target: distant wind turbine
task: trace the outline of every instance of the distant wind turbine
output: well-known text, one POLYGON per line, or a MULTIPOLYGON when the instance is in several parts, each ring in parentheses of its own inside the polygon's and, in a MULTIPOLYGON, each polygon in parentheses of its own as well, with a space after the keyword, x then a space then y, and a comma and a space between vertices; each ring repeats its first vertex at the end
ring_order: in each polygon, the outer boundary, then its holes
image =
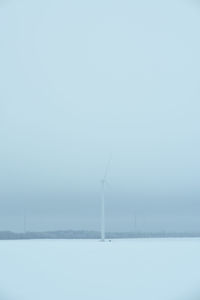
POLYGON ((26 232, 26 212, 24 210, 24 235, 26 232))
POLYGON ((24 234, 26 234, 26 226, 27 220, 26 215, 26 211, 24 209, 24 223, 23 221, 24 225, 23 223, 24 227, 23 225, 24 229, 24 234))
POLYGON ((101 203, 101 241, 105 241, 105 186, 107 183, 107 177, 108 171, 111 161, 111 157, 110 157, 107 164, 104 175, 101 181, 102 188, 101 203))
POLYGON ((135 213, 134 218, 134 228, 136 234, 137 226, 137 217, 135 213))

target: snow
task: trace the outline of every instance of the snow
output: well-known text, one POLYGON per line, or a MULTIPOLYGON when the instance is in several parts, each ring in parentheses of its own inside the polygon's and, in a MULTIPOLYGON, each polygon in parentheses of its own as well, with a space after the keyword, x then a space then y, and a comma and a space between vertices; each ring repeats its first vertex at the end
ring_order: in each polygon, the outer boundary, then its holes
POLYGON ((135 240, 115 240, 103 243, 95 240, 35 240, 13 241, 0 241, 0 299, 7 300, 51 300, 55 299, 64 300, 116 300, 121 299, 130 300, 163 300, 200 299, 200 290, 199 286, 200 278, 200 239, 137 239, 135 240))

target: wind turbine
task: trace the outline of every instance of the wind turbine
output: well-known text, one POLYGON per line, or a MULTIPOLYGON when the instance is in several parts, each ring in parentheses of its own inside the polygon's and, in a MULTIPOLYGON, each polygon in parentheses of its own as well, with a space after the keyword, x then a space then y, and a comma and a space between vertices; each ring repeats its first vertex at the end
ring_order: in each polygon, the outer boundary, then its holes
POLYGON ((101 181, 102 190, 101 199, 101 241, 105 242, 105 187, 107 183, 107 177, 108 171, 110 164, 111 160, 111 156, 108 161, 107 166, 106 166, 104 175, 101 181))
POLYGON ((23 231, 25 235, 27 233, 28 223, 27 209, 26 205, 24 208, 23 215, 23 231))
POLYGON ((134 218, 134 230, 136 234, 137 226, 137 217, 135 213, 134 218))
POLYGON ((24 217, 23 222, 24 220, 23 224, 24 230, 24 234, 26 234, 27 227, 26 229, 27 225, 27 221, 26 210, 24 210, 24 217))

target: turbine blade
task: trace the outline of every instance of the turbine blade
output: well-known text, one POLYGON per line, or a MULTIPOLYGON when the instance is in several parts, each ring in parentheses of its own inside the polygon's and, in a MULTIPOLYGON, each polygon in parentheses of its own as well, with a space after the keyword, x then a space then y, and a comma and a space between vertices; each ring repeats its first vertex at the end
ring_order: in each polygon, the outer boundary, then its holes
POLYGON ((111 154, 109 158, 106 166, 104 175, 103 180, 106 181, 107 176, 110 164, 111 164, 112 155, 111 154))

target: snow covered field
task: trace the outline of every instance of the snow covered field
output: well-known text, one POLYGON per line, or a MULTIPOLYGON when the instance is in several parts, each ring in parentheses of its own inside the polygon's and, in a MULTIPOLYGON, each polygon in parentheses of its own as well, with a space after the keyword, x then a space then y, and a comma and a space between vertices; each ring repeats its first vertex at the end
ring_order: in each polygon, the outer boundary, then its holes
POLYGON ((116 300, 120 299, 129 300, 163 300, 200 299, 200 239, 139 239, 135 240, 115 240, 111 242, 102 243, 94 240, 37 240, 15 241, 0 241, 0 300, 53 300, 57 299, 62 300, 116 300))

